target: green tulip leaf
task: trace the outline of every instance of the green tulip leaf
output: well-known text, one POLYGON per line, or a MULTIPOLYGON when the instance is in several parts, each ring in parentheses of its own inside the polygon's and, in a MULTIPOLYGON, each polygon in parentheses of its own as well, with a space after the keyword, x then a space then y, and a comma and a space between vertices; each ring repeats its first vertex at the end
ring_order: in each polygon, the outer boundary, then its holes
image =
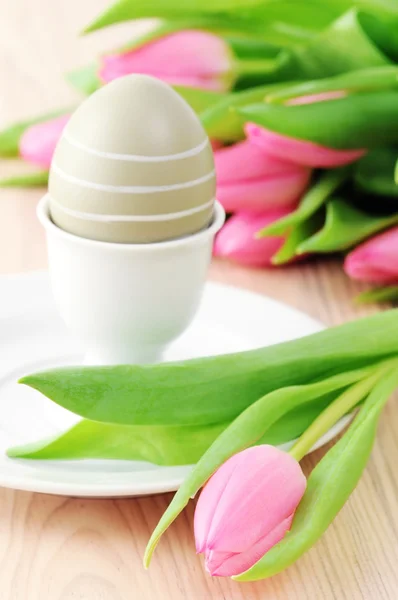
POLYGON ((396 368, 377 383, 365 401, 354 422, 345 434, 320 461, 309 476, 305 493, 296 511, 291 529, 282 540, 267 552, 256 564, 243 574, 233 577, 238 581, 252 581, 273 576, 291 565, 316 543, 332 522, 355 488, 367 464, 373 445, 380 415, 385 404, 398 384, 398 374, 396 368))
POLYGON ((289 137, 313 142, 325 146, 338 149, 369 148, 385 145, 398 141, 398 91, 387 90, 382 92, 373 92, 350 95, 342 98, 310 104, 287 106, 263 103, 241 107, 236 109, 246 121, 252 121, 270 130, 289 137))
POLYGON ((0 188, 5 188, 18 187, 22 188, 27 187, 43 187, 47 186, 49 174, 48 171, 41 171, 43 172, 29 173, 12 176, 4 179, 0 179, 0 188))
POLYGON ((290 410, 301 407, 325 394, 344 388, 367 377, 373 369, 369 368, 345 373, 312 384, 282 388, 274 391, 261 398, 240 414, 222 433, 202 457, 176 493, 171 503, 159 522, 148 543, 143 564, 148 566, 155 548, 161 536, 199 490, 216 470, 229 458, 236 453, 252 445, 263 437, 268 428, 290 410))
MULTIPOLYGON (((320 6, 316 3, 305 0, 275 1, 259 0, 187 0, 183 2, 175 0, 149 0, 145 1, 119 0, 85 29, 86 33, 120 22, 138 19, 155 17, 165 19, 185 20, 194 17, 218 17, 220 22, 235 18, 235 30, 246 29, 253 29, 263 34, 264 39, 274 41, 273 34, 276 41, 288 43, 295 40, 307 39, 311 33, 321 30, 329 24, 340 14, 346 10, 347 6, 341 6, 341 0, 320 6)), ((348 7, 353 4, 349 0, 348 7)))
POLYGON ((167 465, 171 466, 192 464, 198 461, 203 454, 228 424, 221 423, 212 425, 186 426, 127 426, 93 422, 88 420, 83 420, 64 433, 50 440, 43 440, 22 446, 9 449, 6 454, 10 457, 37 459, 112 459, 146 461, 160 465, 167 465))
POLYGON ((197 114, 201 115, 205 111, 218 104, 222 99, 227 97, 227 94, 196 88, 181 86, 172 86, 178 92, 197 114))
POLYGON ((396 20, 388 24, 374 15, 355 10, 350 10, 334 22, 329 28, 322 32, 306 45, 296 49, 296 57, 299 67, 307 78, 319 78, 370 67, 380 67, 391 65, 398 55, 398 39, 395 33, 397 25, 396 20))
POLYGON ((343 200, 335 199, 326 204, 326 217, 324 227, 312 237, 301 243, 297 250, 299 254, 310 252, 313 253, 326 253, 344 250, 348 249, 354 246, 359 242, 380 231, 398 222, 398 214, 386 217, 377 216, 365 213, 357 209, 343 200))
POLYGON ((341 14, 353 6, 369 9, 373 14, 391 17, 398 14, 395 0, 328 0, 322 4, 309 0, 272 1, 268 0, 186 0, 182 1, 172 0, 118 0, 85 29, 86 33, 94 31, 120 22, 150 17, 183 19, 188 16, 199 15, 218 15, 224 19, 236 14, 243 21, 250 21, 260 29, 264 29, 264 36, 268 38, 267 22, 276 23, 281 33, 286 33, 286 37, 294 35, 298 37, 307 36, 308 32, 321 30, 341 14))
POLYGON ((339 188, 348 178, 351 172, 349 167, 345 167, 323 172, 321 176, 303 196, 297 209, 288 215, 269 225, 259 232, 259 237, 274 235, 281 235, 305 221, 317 212, 325 203, 329 196, 339 188))
POLYGON ((148 18, 157 18, 177 20, 189 17, 203 17, 211 15, 227 17, 231 13, 244 11, 262 4, 263 0, 149 0, 117 0, 117 2, 110 7, 85 29, 85 34, 120 22, 137 19, 148 18))
MULTIPOLYGON (((118 425, 82 420, 70 429, 54 438, 37 441, 8 449, 7 455, 14 458, 62 460, 95 459, 141 460, 167 466, 191 464, 196 463, 229 423, 225 423, 195 426, 138 426, 118 425)), ((299 437, 314 420, 335 398, 335 392, 324 396, 309 404, 290 411, 269 428, 259 443, 278 445, 289 442, 299 437)))
POLYGON ((311 239, 315 232, 317 232, 322 225, 323 217, 321 213, 317 213, 304 221, 300 222, 292 228, 292 229, 288 234, 282 247, 271 259, 272 264, 277 265, 281 265, 289 262, 299 254, 298 250, 307 239, 311 239))
POLYGON ((238 92, 231 93, 212 106, 211 106, 201 114, 201 120, 204 127, 210 138, 227 142, 238 141, 244 138, 243 126, 245 122, 244 117, 238 113, 237 109, 263 100, 267 94, 275 90, 279 90, 287 85, 286 84, 276 83, 256 87, 252 89, 238 92))
POLYGON ((280 90, 269 93, 264 99, 268 103, 283 104, 290 100, 304 96, 308 96, 337 91, 344 91, 348 93, 356 93, 398 88, 398 67, 394 66, 387 66, 385 67, 374 67, 367 69, 361 69, 340 75, 319 80, 313 80, 286 86, 280 90))
POLYGON ((65 110, 54 111, 32 119, 16 123, 0 132, 0 158, 13 158, 19 156, 19 146, 20 140, 25 131, 31 126, 57 117, 72 111, 71 109, 65 110))
POLYGON ((354 179, 355 183, 359 189, 371 193, 384 196, 398 197, 398 185, 394 179, 395 166, 398 155, 398 148, 389 147, 391 148, 378 148, 373 150, 366 155, 355 164, 354 179))
POLYGON ((398 286, 389 286, 368 290, 363 292, 356 297, 356 302, 361 303, 388 302, 398 302, 398 286))
POLYGON ((129 425, 197 425, 230 421, 260 397, 278 388, 302 384, 349 369, 358 368, 398 352, 398 313, 392 310, 342 325, 296 340, 245 352, 156 365, 140 366, 128 365, 100 367, 67 367, 48 370, 24 376, 21 382, 37 390, 58 404, 82 417, 96 421, 129 425))

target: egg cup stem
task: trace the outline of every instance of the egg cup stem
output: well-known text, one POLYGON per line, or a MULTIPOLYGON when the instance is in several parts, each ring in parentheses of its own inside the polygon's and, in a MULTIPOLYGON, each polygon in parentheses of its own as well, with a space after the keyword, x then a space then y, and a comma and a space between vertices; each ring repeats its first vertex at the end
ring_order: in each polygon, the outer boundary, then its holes
POLYGON ((49 198, 47 194, 38 204, 38 218, 46 230, 51 282, 54 295, 60 314, 70 330, 81 342, 86 353, 85 363, 101 365, 118 364, 141 364, 160 361, 164 351, 172 341, 182 334, 191 322, 199 305, 210 261, 214 236, 224 222, 225 214, 221 205, 216 201, 213 220, 209 226, 195 234, 164 242, 144 244, 128 244, 103 242, 80 237, 66 232, 54 224, 49 215, 49 198))

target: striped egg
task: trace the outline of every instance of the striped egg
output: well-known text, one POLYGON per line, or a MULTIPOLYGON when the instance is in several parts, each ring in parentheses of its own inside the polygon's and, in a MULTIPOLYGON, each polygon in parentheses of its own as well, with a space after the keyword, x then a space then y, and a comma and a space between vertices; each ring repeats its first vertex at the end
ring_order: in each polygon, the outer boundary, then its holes
POLYGON ((87 98, 71 117, 56 148, 50 172, 49 187, 51 218, 57 226, 80 237, 109 242, 128 243, 147 243, 164 241, 192 234, 208 226, 212 218, 215 194, 215 174, 212 150, 207 136, 194 111, 171 87, 157 79, 142 75, 130 75, 114 81, 87 98))

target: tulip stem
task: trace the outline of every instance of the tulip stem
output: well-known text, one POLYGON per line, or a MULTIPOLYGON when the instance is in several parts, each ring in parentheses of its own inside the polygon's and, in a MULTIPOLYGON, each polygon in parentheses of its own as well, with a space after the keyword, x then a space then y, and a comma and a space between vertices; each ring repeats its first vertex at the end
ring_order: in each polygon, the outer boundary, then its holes
POLYGON ((236 60, 234 67, 235 74, 239 77, 250 75, 265 74, 269 73, 274 71, 276 67, 280 65, 280 60, 273 58, 265 58, 267 59, 255 60, 236 60))
POLYGON ((391 366, 392 361, 396 365, 396 358, 395 362, 390 360, 383 362, 375 372, 370 376, 351 386, 339 396, 320 414, 300 437, 293 446, 289 452, 289 454, 299 461, 307 454, 318 440, 335 424, 367 396, 374 386, 391 366))

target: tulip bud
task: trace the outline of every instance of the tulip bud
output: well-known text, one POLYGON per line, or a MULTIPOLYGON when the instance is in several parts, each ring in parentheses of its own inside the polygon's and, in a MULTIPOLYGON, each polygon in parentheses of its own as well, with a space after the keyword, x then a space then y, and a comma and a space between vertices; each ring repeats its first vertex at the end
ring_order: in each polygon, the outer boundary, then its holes
POLYGON ((398 226, 397 226, 372 238, 360 245, 347 255, 345 260, 344 269, 349 276, 354 279, 371 283, 386 284, 394 284, 398 283, 398 226))
POLYGON ((34 164, 46 169, 49 169, 54 151, 61 134, 71 115, 63 115, 53 119, 35 124, 26 129, 21 138, 19 144, 19 148, 20 156, 26 161, 34 164))
POLYGON ((219 91, 229 90, 232 82, 233 58, 229 47, 223 39, 209 32, 192 30, 183 30, 153 40, 141 46, 121 53, 106 55, 101 58, 99 77, 103 83, 107 83, 119 77, 134 73, 148 74, 158 78, 170 84, 219 91))
POLYGON ((267 267, 272 266, 271 260, 274 255, 282 246, 284 242, 284 238, 279 236, 268 236, 257 239, 256 234, 271 223, 278 220, 291 212, 287 209, 279 209, 263 214, 258 215, 247 213, 237 213, 230 218, 219 233, 216 238, 214 246, 214 256, 218 257, 231 259, 241 264, 256 267, 267 267))
POLYGON ((221 576, 232 576, 244 572, 256 563, 262 556, 282 539, 290 528, 296 509, 304 493, 306 486, 306 479, 299 464, 292 456, 270 445, 261 445, 249 448, 235 455, 225 462, 208 481, 199 498, 195 511, 194 528, 197 553, 204 553, 206 570, 212 575, 221 576))
POLYGON ((261 213, 265 211, 283 208, 294 208, 308 184, 311 172, 308 168, 296 165, 290 162, 266 153, 256 145, 247 140, 215 151, 214 155, 217 177, 217 197, 227 212, 246 211, 261 213))
POLYGON ((327 147, 311 142, 293 138, 268 130, 253 123, 246 123, 245 130, 249 140, 263 150, 265 153, 278 158, 291 161, 299 165, 304 165, 316 168, 333 168, 345 165, 355 161, 361 157, 366 153, 366 149, 341 150, 327 147))

